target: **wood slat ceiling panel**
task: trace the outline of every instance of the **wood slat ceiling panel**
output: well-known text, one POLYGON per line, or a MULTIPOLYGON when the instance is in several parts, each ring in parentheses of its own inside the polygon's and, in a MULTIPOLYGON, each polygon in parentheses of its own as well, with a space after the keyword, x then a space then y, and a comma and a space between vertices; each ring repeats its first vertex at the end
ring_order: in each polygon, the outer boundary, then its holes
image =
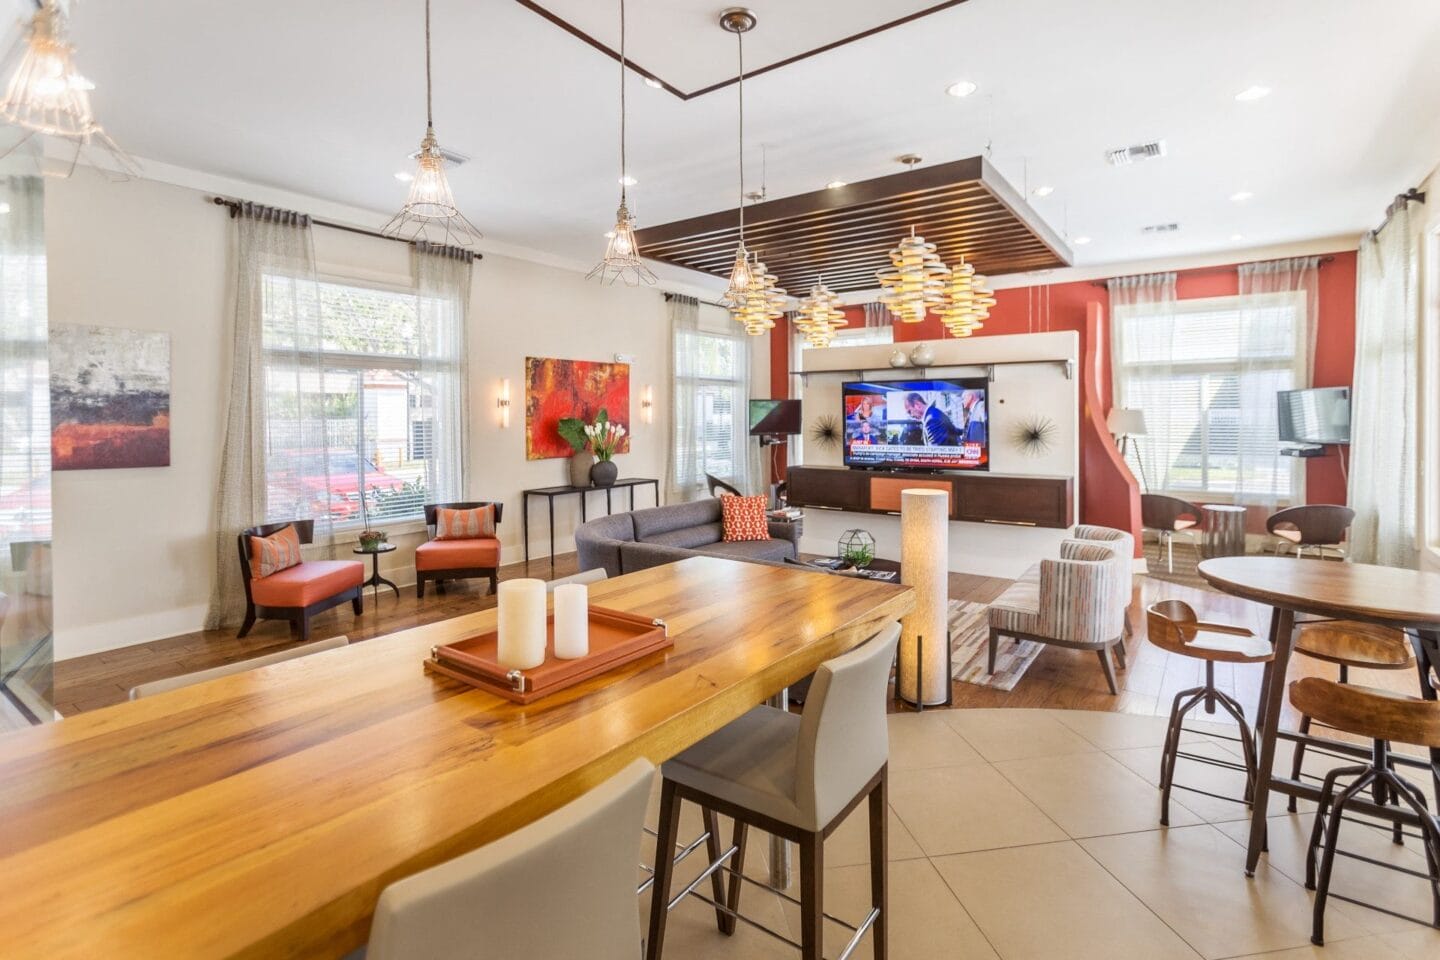
MULTIPOLYGON (((761 257, 782 286, 793 294, 806 292, 819 275, 838 293, 876 289, 875 272, 889 266, 888 252, 913 228, 936 246, 943 261, 954 264, 962 255, 986 275, 1069 266, 1072 252, 982 157, 976 157, 850 185, 746 206, 746 245, 761 257)), ((739 234, 736 209, 637 230, 641 253, 649 258, 723 277, 728 276, 739 234)))

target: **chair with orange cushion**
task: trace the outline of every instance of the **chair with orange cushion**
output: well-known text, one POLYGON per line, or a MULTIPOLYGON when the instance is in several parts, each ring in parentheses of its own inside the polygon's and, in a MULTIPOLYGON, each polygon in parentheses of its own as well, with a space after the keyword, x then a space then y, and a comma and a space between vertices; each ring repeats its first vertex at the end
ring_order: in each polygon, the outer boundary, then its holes
POLYGON ((313 520, 296 520, 261 525, 243 530, 238 537, 238 547, 246 597, 246 615, 237 637, 245 637, 258 619, 282 619, 290 622, 291 632, 304 642, 309 640, 311 619, 319 613, 349 600, 356 615, 363 613, 361 594, 365 575, 363 562, 357 561, 302 561, 263 576, 255 561, 255 540, 274 536, 292 526, 300 544, 312 543, 313 537, 313 520))
POLYGON ((431 538, 416 548, 416 578, 417 598, 423 598, 427 579, 435 581, 443 593, 445 581, 450 580, 485 577, 490 581, 490 589, 493 594, 498 586, 498 567, 500 563, 500 542, 497 536, 483 536, 470 539, 441 539, 437 527, 437 517, 440 510, 471 510, 493 506, 495 527, 500 523, 503 505, 499 502, 474 501, 464 502, 429 504, 424 506, 425 519, 431 538))

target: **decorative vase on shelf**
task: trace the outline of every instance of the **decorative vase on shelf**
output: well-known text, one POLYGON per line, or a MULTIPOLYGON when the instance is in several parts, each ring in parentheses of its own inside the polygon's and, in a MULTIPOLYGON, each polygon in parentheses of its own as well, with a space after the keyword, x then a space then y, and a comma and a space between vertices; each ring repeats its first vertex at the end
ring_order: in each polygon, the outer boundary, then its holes
POLYGON ((591 469, 595 462, 594 455, 587 450, 574 453, 569 459, 568 464, 569 481, 571 486, 580 487, 586 487, 592 484, 591 469))
POLYGON ((926 367, 933 363, 935 357, 933 349, 928 343, 921 343, 912 350, 909 359, 916 367, 926 367))
POLYGON ((901 348, 895 348, 892 352, 889 358, 889 365, 893 368, 903 368, 909 366, 909 359, 901 348))
POLYGON ((590 467, 589 475, 592 483, 598 487, 609 487, 614 484, 618 476, 618 466, 611 460, 599 460, 590 467))

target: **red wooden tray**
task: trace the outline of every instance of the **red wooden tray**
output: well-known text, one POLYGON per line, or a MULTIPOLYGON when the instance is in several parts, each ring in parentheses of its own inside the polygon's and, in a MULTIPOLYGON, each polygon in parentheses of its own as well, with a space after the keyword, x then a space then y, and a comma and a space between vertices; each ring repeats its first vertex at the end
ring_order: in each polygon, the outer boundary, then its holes
POLYGON ((507 669, 497 662, 498 632, 492 631, 449 644, 433 647, 425 665, 427 670, 438 673, 521 704, 526 704, 673 645, 663 620, 593 606, 589 610, 589 654, 577 659, 557 659, 554 653, 554 612, 547 617, 547 658, 540 666, 524 671, 507 669))

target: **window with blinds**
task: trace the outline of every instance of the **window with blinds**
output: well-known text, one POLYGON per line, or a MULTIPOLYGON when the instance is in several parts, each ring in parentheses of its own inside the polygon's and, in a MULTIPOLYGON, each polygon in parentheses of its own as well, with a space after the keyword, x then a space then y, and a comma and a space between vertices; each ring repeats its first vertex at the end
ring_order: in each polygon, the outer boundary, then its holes
MULTIPOLYGON (((310 516, 324 519, 337 528, 355 528, 423 518, 423 504, 451 493, 430 490, 437 452, 433 442, 437 399, 421 374, 417 320, 418 299, 414 293, 335 282, 307 283, 273 275, 266 278, 264 339, 266 388, 266 514, 271 521, 310 516)), ((435 381, 456 389, 460 378, 446 376, 435 381)))
POLYGON ((693 397, 688 412, 693 428, 676 430, 676 462, 695 464, 694 476, 700 478, 706 473, 729 480, 743 482, 742 462, 744 454, 739 448, 748 434, 746 384, 746 352, 740 336, 692 331, 677 333, 675 340, 677 383, 680 397, 693 397))
POLYGON ((1128 448, 1131 466, 1151 490, 1189 498, 1298 500, 1300 476, 1295 458, 1281 457, 1275 394, 1302 385, 1305 359, 1302 337, 1303 294, 1277 294, 1251 298, 1231 297, 1179 301, 1159 307, 1116 308, 1116 405, 1143 410, 1147 432, 1128 448))

